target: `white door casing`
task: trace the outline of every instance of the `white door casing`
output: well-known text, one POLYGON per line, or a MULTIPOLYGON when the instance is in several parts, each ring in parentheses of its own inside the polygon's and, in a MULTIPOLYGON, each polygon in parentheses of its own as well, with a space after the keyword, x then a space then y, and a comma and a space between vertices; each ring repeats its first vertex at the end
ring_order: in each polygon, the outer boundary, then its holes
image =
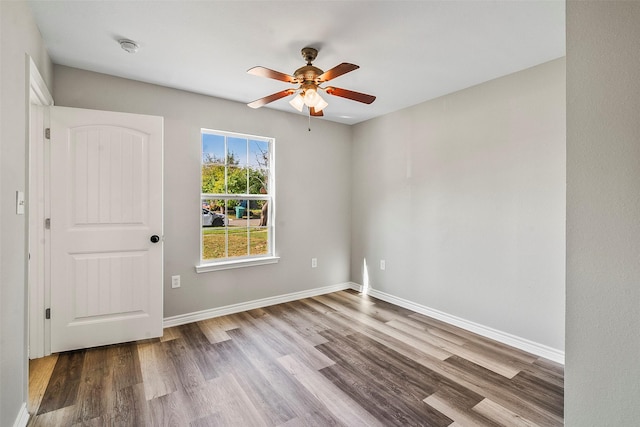
POLYGON ((163 273, 162 244, 162 165, 163 117, 59 107, 51 108, 51 352, 57 352, 162 336, 163 273), (157 243, 150 241, 153 235, 160 237, 157 243))
POLYGON ((53 105, 53 99, 36 65, 30 56, 26 54, 26 60, 29 71, 29 144, 28 203, 27 207, 28 219, 28 265, 27 274, 29 302, 29 358, 37 358, 50 354, 50 324, 45 318, 45 307, 49 307, 49 294, 48 290, 49 276, 49 231, 45 227, 45 218, 49 218, 49 193, 48 188, 49 180, 49 145, 45 138, 45 128, 49 126, 49 109, 45 107, 53 105))

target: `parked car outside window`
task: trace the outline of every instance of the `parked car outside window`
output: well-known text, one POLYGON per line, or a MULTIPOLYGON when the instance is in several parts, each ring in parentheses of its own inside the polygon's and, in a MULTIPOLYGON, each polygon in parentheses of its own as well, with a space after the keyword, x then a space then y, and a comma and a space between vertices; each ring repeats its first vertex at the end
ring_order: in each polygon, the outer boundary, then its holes
POLYGON ((202 212, 202 226, 222 227, 228 225, 228 220, 225 214, 217 213, 203 207, 202 212))

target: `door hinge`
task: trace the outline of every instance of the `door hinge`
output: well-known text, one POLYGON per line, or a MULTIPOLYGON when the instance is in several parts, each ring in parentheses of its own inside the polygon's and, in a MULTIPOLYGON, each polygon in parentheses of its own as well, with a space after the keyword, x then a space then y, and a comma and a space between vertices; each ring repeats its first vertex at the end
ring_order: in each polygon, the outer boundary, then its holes
POLYGON ((45 319, 51 319, 51 309, 49 308, 48 307, 45 311, 45 319))
POLYGON ((46 218, 45 221, 45 229, 50 229, 51 227, 51 220, 50 218, 46 218))
POLYGON ((45 128, 45 133, 44 131, 45 137, 45 139, 50 139, 50 128, 45 128))

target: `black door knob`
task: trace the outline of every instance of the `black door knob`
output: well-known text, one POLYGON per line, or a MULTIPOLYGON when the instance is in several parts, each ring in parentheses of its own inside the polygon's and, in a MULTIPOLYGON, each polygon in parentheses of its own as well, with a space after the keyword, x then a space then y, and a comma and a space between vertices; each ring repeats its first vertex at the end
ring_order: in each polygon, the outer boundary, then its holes
POLYGON ((160 241, 160 239, 158 235, 152 235, 150 239, 150 240, 152 243, 156 243, 160 241))

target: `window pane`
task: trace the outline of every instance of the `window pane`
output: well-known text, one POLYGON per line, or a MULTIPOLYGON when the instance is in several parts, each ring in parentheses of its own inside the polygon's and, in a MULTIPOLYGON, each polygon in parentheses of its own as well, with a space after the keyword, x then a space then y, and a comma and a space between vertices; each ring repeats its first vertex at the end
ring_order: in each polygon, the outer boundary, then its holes
POLYGON ((234 199, 228 201, 229 205, 233 206, 233 210, 230 210, 231 218, 229 219, 228 234, 228 257, 234 257, 244 256, 248 255, 248 232, 250 217, 250 211, 248 208, 249 204, 247 200, 234 199))
POLYGON ((256 227, 266 227, 268 224, 268 212, 269 207, 267 198, 262 200, 254 200, 250 201, 250 203, 252 218, 251 226, 256 227))
POLYGON ((229 194, 247 194, 247 173, 248 171, 246 167, 229 166, 227 173, 227 186, 229 194))
POLYGON ((232 166, 247 167, 247 160, 248 140, 243 138, 229 137, 227 139, 228 161, 229 165, 232 166))
POLYGON ((235 227, 229 228, 229 238, 228 245, 229 243, 228 254, 229 257, 237 257, 244 256, 248 255, 248 230, 246 226, 242 227, 235 227))
POLYGON ((221 258, 225 258, 226 254, 226 227, 214 227, 204 228, 203 226, 202 233, 202 260, 209 260, 221 258))
POLYGON ((250 220, 249 245, 250 255, 261 255, 268 254, 269 250, 268 230, 269 206, 267 199, 263 200, 254 200, 250 202, 251 210, 253 219, 250 220))
POLYGON ((268 192, 267 178, 269 173, 269 143, 266 141, 249 140, 249 156, 248 165, 249 169, 248 173, 249 177, 249 194, 264 194, 268 192))
POLYGON ((222 227, 228 225, 228 220, 225 214, 225 201, 216 199, 202 199, 202 225, 206 227, 207 226, 222 227))
POLYGON ((269 145, 268 141, 263 141, 249 140, 249 157, 248 164, 252 167, 258 169, 262 169, 267 170, 269 167, 269 145))
POLYGON ((224 157, 225 150, 224 141, 224 137, 220 135, 215 135, 206 133, 202 133, 202 143, 203 163, 209 159, 215 163, 224 164, 224 157))
POLYGON ((202 133, 202 169, 201 174, 202 178, 201 189, 201 193, 225 193, 225 177, 224 156, 225 150, 224 141, 224 137, 217 135, 202 133))
POLYGON ((228 219, 225 213, 225 200, 202 199, 202 217, 201 221, 202 225, 202 260, 208 260, 226 257, 226 227, 228 223, 228 219))

